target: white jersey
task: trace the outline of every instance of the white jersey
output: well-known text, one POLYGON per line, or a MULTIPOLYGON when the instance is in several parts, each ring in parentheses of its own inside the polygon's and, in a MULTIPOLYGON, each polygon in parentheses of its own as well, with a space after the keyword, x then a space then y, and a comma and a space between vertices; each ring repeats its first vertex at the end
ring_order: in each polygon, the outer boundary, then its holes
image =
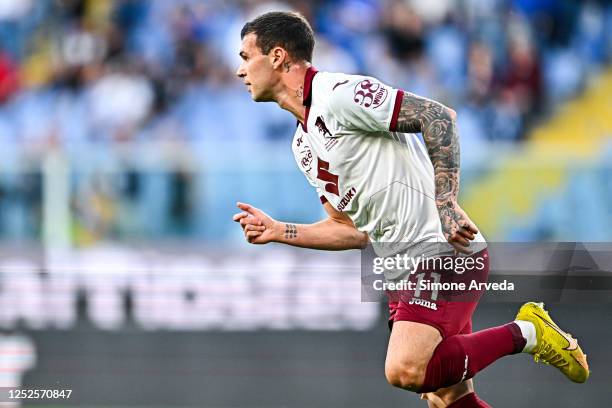
MULTIPOLYGON (((323 203, 328 202, 337 210, 349 215, 358 230, 366 232, 372 243, 387 243, 380 252, 392 253, 423 242, 445 242, 435 201, 434 169, 423 142, 418 135, 395 132, 403 91, 389 87, 372 77, 322 72, 309 67, 304 81, 304 103, 306 110, 304 125, 298 125, 292 145, 293 152, 299 167, 311 185, 315 187, 323 203)), ((480 233, 475 241, 484 241, 480 233)))

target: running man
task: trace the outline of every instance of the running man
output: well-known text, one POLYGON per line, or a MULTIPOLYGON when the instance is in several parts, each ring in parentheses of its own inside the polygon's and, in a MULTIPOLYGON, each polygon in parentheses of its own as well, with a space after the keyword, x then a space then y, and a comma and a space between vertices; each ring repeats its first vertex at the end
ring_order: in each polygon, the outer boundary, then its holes
MULTIPOLYGON (((294 115, 298 122, 292 146, 298 166, 318 193, 328 217, 320 222, 306 225, 277 221, 249 204, 237 203, 241 211, 232 218, 242 226, 246 240, 253 244, 278 242, 300 247, 327 250, 363 249, 368 243, 404 243, 408 246, 425 242, 448 242, 458 253, 471 254, 470 244, 484 243, 483 237, 457 202, 459 187, 459 147, 455 112, 442 104, 389 86, 372 77, 317 71, 311 64, 315 36, 308 22, 299 13, 273 12, 261 15, 243 26, 240 54, 242 61, 237 73, 255 102, 274 102, 294 115), (414 133, 422 133, 423 143, 414 133)), ((471 318, 477 302, 440 302, 433 308, 401 301, 389 301, 391 329, 384 374, 391 385, 422 394, 431 407, 489 407, 474 392, 471 378, 502 356, 523 352, 534 354, 534 360, 555 366, 573 382, 585 382, 589 374, 586 357, 575 340, 553 322, 541 303, 527 303, 518 312, 516 320, 507 324, 472 333, 471 318)), ((485 248, 477 254, 487 257, 485 248)))

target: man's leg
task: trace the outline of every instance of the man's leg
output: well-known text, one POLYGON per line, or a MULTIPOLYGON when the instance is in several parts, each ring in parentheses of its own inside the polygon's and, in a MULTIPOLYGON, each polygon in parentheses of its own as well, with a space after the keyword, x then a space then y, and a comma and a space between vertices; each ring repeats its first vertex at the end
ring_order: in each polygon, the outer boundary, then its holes
MULTIPOLYGON (((535 355, 536 361, 541 360, 556 367, 573 382, 584 383, 590 374, 586 357, 575 339, 558 327, 551 318, 541 303, 529 302, 521 307, 514 322, 474 333, 453 335, 439 342, 428 363, 422 384, 419 390, 423 392, 432 392, 470 378, 501 357, 523 351, 535 355)), ((486 403, 482 403, 475 394, 468 394, 454 401, 448 408, 487 407, 486 403)))
MULTIPOLYGON (((396 302, 390 297, 390 323, 392 327, 385 368, 386 379, 394 386, 421 393, 439 393, 431 395, 434 403, 451 404, 456 408, 467 407, 489 407, 486 403, 479 400, 469 387, 472 383, 465 381, 500 357, 522 350, 525 344, 520 328, 514 323, 471 334, 471 318, 480 296, 479 291, 461 302, 443 300, 444 296, 435 296, 429 291, 420 291, 418 298, 430 300, 427 306, 420 306, 415 300, 417 294, 400 292, 396 302)), ((488 254, 486 249, 472 256, 485 260, 485 267, 465 274, 466 278, 486 281, 488 272, 488 254)), ((452 274, 425 271, 417 277, 425 279, 433 278, 435 273, 444 280, 458 278, 452 274)))
POLYGON ((428 363, 432 356, 438 344, 443 340, 437 329, 426 324, 409 321, 397 321, 393 325, 389 341, 385 365, 385 374, 388 382, 397 387, 417 392, 423 384, 428 363))
POLYGON ((471 379, 469 379, 450 387, 444 388, 434 392, 422 394, 422 398, 427 400, 428 408, 492 408, 487 403, 479 398, 474 391, 473 383, 471 379))
MULTIPOLYGON (((471 378, 476 372, 470 373, 470 368, 484 368, 501 356, 506 355, 507 341, 511 344, 510 352, 514 351, 514 340, 508 328, 502 326, 471 334, 452 336, 443 340, 438 330, 426 324, 407 321, 396 321, 393 325, 386 358, 385 372, 388 382, 397 387, 416 392, 439 392, 443 403, 448 404, 468 402, 474 407, 487 407, 488 405, 477 398, 466 379, 471 378), (502 344, 498 349, 498 357, 491 360, 492 352, 485 350, 479 352, 479 348, 502 344), (469 363, 470 356, 475 361, 483 360, 481 353, 488 362, 483 366, 469 363), (465 354, 466 347, 456 347, 462 343, 471 343, 468 354, 465 354)), ((432 398, 434 403, 439 402, 437 398, 432 398)))
POLYGON ((513 322, 505 325, 495 327, 469 334, 460 334, 448 337, 438 344, 429 361, 419 391, 424 392, 430 392, 459 383, 465 379, 469 379, 498 359, 507 355, 519 353, 524 349, 526 342, 518 325, 513 322))
POLYGON ((426 400, 429 408, 444 408, 468 394, 474 392, 473 381, 474 380, 470 379, 449 387, 442 388, 434 392, 421 394, 421 398, 426 400))

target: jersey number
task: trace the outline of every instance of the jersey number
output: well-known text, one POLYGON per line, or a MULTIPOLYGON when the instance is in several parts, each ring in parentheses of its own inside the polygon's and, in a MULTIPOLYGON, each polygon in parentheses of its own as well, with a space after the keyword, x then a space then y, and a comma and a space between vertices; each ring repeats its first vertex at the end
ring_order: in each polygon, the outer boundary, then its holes
MULTIPOLYGON (((414 298, 421 298, 421 291, 422 283, 425 277, 425 273, 420 273, 416 275, 417 278, 416 289, 414 292, 414 298)), ((432 272, 430 274, 432 283, 435 283, 435 287, 440 284, 441 274, 432 272)), ((431 301, 436 301, 438 297, 438 288, 431 290, 431 295, 430 297, 431 301)))
POLYGON ((317 178, 323 181, 327 182, 324 189, 328 192, 339 196, 338 180, 338 176, 329 172, 329 163, 317 157, 317 178))

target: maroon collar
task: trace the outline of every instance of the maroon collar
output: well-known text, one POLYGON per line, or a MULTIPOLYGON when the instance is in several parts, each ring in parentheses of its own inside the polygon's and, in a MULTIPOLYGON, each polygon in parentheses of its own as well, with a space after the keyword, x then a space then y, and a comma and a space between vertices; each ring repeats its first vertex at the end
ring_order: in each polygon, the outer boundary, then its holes
POLYGON ((312 97, 311 92, 312 86, 312 82, 315 76, 318 71, 314 67, 310 66, 307 70, 305 74, 304 82, 303 99, 303 105, 310 108, 312 97))
POLYGON ((305 114, 304 121, 302 124, 303 131, 307 131, 307 125, 308 117, 312 100, 312 84, 314 77, 318 71, 314 67, 310 66, 305 73, 303 89, 303 104, 306 108, 305 109, 305 114))

